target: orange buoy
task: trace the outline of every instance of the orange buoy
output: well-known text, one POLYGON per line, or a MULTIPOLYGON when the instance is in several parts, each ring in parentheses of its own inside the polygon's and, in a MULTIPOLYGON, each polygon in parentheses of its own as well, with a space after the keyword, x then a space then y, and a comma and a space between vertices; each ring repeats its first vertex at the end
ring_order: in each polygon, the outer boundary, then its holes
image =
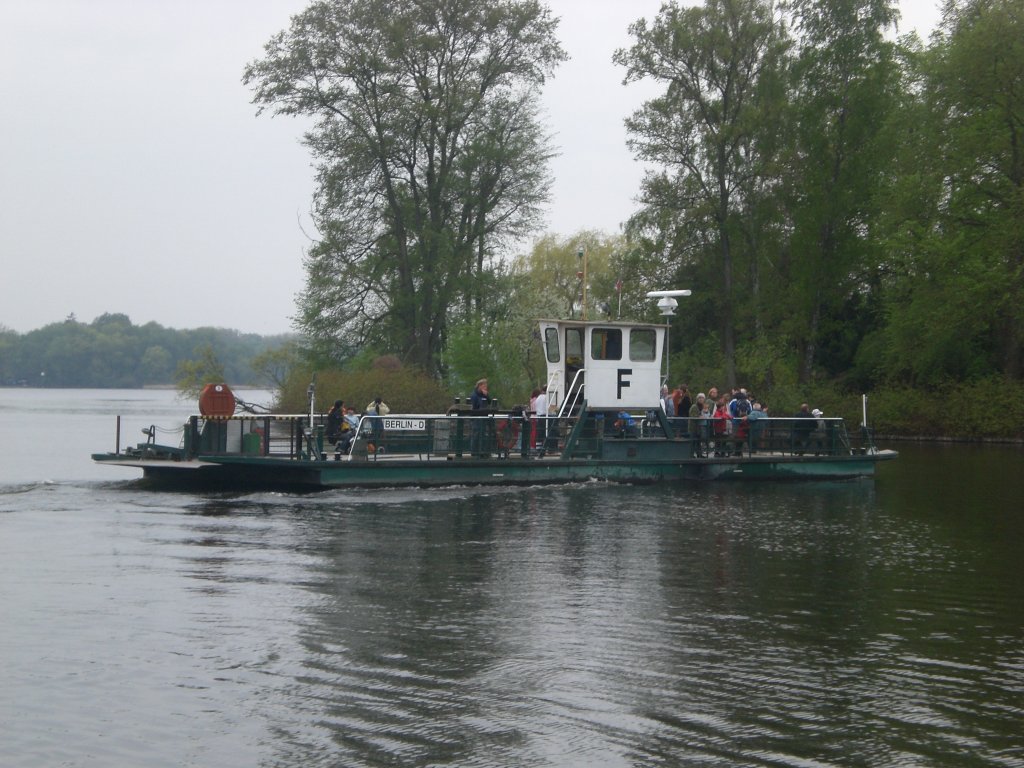
POLYGON ((201 392, 199 399, 199 410, 201 415, 213 417, 231 417, 235 411, 235 398, 229 387, 225 384, 206 384, 201 392))

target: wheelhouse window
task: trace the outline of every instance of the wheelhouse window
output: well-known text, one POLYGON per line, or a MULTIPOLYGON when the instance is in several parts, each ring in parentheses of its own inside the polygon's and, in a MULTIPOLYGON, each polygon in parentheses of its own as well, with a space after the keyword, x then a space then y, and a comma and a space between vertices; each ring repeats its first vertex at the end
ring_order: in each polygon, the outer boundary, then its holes
POLYGON ((552 363, 556 363, 560 361, 560 352, 558 338, 558 333, 556 328, 545 328, 545 346, 547 361, 552 363))
POLYGON ((653 362, 656 358, 656 332, 652 329, 632 329, 630 334, 629 343, 629 352, 630 360, 636 362, 653 362))
POLYGON ((595 360, 620 360, 622 356, 622 330, 618 328, 593 328, 591 335, 591 357, 595 360))

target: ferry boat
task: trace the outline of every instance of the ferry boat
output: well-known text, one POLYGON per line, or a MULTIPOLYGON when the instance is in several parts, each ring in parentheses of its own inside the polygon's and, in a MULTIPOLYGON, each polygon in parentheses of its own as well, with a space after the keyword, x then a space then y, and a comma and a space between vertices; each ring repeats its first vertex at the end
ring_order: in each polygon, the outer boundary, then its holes
POLYGON ((539 321, 547 372, 548 413, 530 414, 522 407, 473 411, 459 400, 444 414, 394 413, 362 416, 346 454, 339 454, 325 439, 325 417, 315 410, 315 387, 310 386, 309 413, 289 415, 235 414, 235 399, 226 385, 210 385, 200 399, 200 412, 184 423, 179 445, 158 445, 155 428, 146 429, 147 442, 91 456, 97 463, 140 469, 146 482, 164 488, 321 490, 330 488, 470 485, 547 484, 596 480, 631 483, 757 479, 845 479, 872 475, 878 463, 896 458, 897 452, 877 449, 866 426, 851 435, 841 419, 762 418, 753 423, 736 422, 734 432, 720 435, 710 419, 668 418, 659 404, 663 356, 668 325, 571 319, 539 321))

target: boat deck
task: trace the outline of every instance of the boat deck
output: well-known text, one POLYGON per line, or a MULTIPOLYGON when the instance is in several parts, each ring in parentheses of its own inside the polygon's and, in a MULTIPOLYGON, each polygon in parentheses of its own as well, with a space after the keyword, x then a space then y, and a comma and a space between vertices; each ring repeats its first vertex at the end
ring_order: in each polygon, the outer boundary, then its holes
POLYGON ((185 426, 181 446, 159 446, 152 440, 121 452, 94 455, 96 461, 140 468, 147 478, 184 478, 190 469, 203 478, 231 477, 240 485, 265 483, 309 487, 349 485, 427 485, 447 483, 554 482, 592 478, 638 482, 669 479, 712 479, 730 477, 850 477, 871 474, 875 464, 896 454, 876 451, 869 438, 859 446, 852 446, 840 419, 828 420, 824 428, 802 419, 764 419, 763 428, 735 435, 713 435, 707 420, 641 420, 636 430, 607 430, 604 421, 589 413, 584 419, 548 419, 545 441, 523 451, 522 438, 531 434, 532 423, 503 416, 439 416, 365 417, 345 453, 325 440, 322 424, 310 428, 308 417, 251 416, 205 419, 194 417, 185 426))

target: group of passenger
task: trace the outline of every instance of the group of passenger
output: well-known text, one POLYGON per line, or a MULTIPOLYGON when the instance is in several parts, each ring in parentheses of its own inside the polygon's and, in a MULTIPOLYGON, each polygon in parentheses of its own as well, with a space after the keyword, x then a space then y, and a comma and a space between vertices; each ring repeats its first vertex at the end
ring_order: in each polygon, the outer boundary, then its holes
MULTIPOLYGON (((361 416, 350 406, 346 406, 343 400, 337 399, 326 415, 324 436, 328 443, 335 447, 335 458, 350 452, 353 439, 357 433, 361 416)), ((363 409, 363 415, 380 416, 386 416, 391 410, 381 397, 377 397, 363 409)), ((379 420, 374 419, 371 425, 372 434, 379 435, 382 428, 379 420)))
MULTIPOLYGON (((688 417, 691 421, 686 431, 697 433, 708 450, 716 455, 724 455, 729 452, 725 446, 731 444, 731 451, 738 454, 745 444, 752 452, 761 446, 769 415, 769 408, 745 388, 734 388, 722 393, 713 385, 706 394, 700 391, 686 410, 681 410, 680 405, 689 401, 689 391, 686 385, 680 384, 672 392, 666 385, 661 388, 661 406, 667 417, 688 417), (692 420, 700 420, 694 425, 692 420)), ((800 451, 809 448, 813 436, 823 434, 826 429, 823 411, 811 408, 804 402, 792 418, 802 420, 792 422, 792 435, 795 448, 800 451)))
MULTIPOLYGON (((671 390, 666 384, 661 387, 660 405, 666 416, 673 419, 689 419, 684 432, 698 436, 703 449, 715 455, 726 455, 728 446, 738 455, 745 444, 753 451, 760 446, 770 410, 745 388, 735 388, 721 392, 714 386, 692 398, 687 384, 679 384, 671 390)), ((529 441, 522 448, 530 447, 543 455, 554 425, 548 426, 549 406, 546 385, 532 390, 526 413, 519 407, 524 428, 522 439, 529 441)), ((326 418, 325 437, 336 449, 336 456, 349 453, 360 422, 360 415, 340 399, 335 401, 326 418)), ((809 448, 815 435, 821 436, 826 429, 823 412, 804 403, 792 417, 791 432, 795 450, 802 451, 809 448)), ((468 402, 473 412, 489 411, 492 403, 487 379, 479 379, 468 402)), ((391 408, 378 396, 361 413, 372 416, 387 416, 391 408)), ((616 415, 614 425, 621 432, 628 433, 627 426, 633 426, 632 416, 624 412, 616 415)), ((474 433, 475 450, 482 451, 488 435, 474 433)), ((370 426, 372 436, 378 436, 382 429, 381 421, 373 419, 370 426)))

